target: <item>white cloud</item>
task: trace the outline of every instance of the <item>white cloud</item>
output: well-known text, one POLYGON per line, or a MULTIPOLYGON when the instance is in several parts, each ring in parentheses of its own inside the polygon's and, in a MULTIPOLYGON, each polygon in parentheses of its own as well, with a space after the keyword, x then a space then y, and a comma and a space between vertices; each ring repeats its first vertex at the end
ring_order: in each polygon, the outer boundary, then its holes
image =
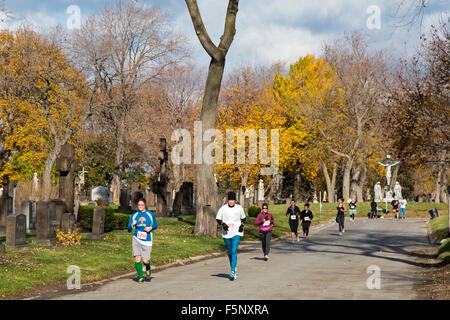
POLYGON ((58 21, 53 17, 42 11, 38 11, 36 12, 27 14, 23 17, 19 19, 20 18, 8 18, 4 23, 4 27, 11 30, 15 30, 22 25, 25 24, 35 29, 47 29, 54 26, 58 24, 58 21))

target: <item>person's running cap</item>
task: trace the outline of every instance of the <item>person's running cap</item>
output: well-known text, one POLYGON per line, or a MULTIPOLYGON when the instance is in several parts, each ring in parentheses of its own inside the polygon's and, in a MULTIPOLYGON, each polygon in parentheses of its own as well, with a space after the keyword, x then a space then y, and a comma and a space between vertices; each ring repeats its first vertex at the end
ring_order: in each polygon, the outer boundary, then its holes
POLYGON ((235 192, 231 191, 229 192, 228 193, 228 200, 236 200, 236 196, 235 192))

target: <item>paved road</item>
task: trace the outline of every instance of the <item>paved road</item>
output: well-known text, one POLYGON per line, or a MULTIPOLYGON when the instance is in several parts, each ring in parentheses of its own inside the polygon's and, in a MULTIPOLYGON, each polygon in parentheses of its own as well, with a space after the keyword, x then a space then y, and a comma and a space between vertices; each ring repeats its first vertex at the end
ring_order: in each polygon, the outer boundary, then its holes
MULTIPOLYGON (((330 223, 313 230, 308 238, 291 244, 290 240, 273 241, 269 261, 263 261, 259 243, 245 245, 255 250, 238 253, 237 281, 228 280, 229 267, 228 258, 223 256, 187 265, 175 267, 153 273, 151 282, 139 284, 130 279, 121 279, 110 282, 93 291, 67 295, 57 299, 149 299, 153 300, 166 299, 224 299, 228 300, 243 299, 309 299, 419 299, 414 288, 418 283, 416 277, 420 264, 407 252, 419 248, 429 248, 426 230, 426 219, 409 219, 405 220, 379 219, 375 220, 359 219, 353 222, 346 218, 346 231, 343 236, 338 236, 337 223, 330 223), (376 275, 368 270, 369 265, 380 269, 380 289, 368 289, 367 279, 376 275)), ((376 281, 370 281, 372 285, 376 286, 376 281)))

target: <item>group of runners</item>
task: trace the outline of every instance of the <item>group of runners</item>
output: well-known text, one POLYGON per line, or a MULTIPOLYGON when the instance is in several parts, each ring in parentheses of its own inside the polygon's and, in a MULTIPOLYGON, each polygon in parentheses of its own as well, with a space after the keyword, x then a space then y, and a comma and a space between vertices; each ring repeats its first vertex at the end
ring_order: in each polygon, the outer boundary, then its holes
MULTIPOLYGON (((135 267, 138 274, 138 282, 142 283, 149 280, 151 275, 150 257, 152 246, 152 232, 158 228, 155 216, 152 212, 146 209, 146 200, 141 198, 138 202, 138 211, 132 214, 128 226, 128 231, 133 232, 132 247, 133 255, 135 262, 135 267), (145 268, 145 278, 144 279, 143 265, 145 268)), ((227 203, 220 208, 216 216, 217 223, 221 226, 222 236, 227 249, 230 266, 230 272, 229 276, 230 280, 236 280, 237 251, 240 240, 243 235, 246 218, 244 210, 240 205, 236 203, 236 194, 230 191, 227 195, 227 203)), ((291 232, 291 242, 300 241, 298 231, 299 224, 301 223, 304 238, 308 238, 310 226, 314 216, 310 209, 310 205, 306 203, 302 212, 296 204, 294 200, 291 200, 286 212, 286 216, 289 220, 289 224, 291 232)), ((255 225, 259 227, 260 238, 262 245, 262 249, 265 261, 269 260, 270 244, 274 222, 274 216, 268 211, 269 207, 267 203, 263 203, 261 207, 261 211, 256 218, 255 225)), ((345 232, 344 225, 346 208, 344 203, 344 199, 340 199, 337 208, 336 222, 338 223, 340 237, 345 232)), ((349 209, 350 219, 354 220, 356 213, 356 201, 353 199, 349 201, 349 209)))

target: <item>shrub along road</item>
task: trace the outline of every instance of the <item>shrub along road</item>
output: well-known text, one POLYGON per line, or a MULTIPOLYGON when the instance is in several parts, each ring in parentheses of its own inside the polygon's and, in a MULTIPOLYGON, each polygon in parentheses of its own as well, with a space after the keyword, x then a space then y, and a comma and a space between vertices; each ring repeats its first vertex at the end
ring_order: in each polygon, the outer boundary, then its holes
POLYGON ((426 219, 410 219, 402 220, 384 219, 370 220, 362 218, 352 222, 346 219, 346 231, 343 236, 339 236, 336 223, 329 223, 312 230, 309 238, 293 243, 288 240, 273 241, 269 261, 263 261, 259 243, 248 243, 242 246, 253 250, 239 253, 237 270, 238 278, 235 282, 228 280, 229 267, 228 258, 223 256, 187 265, 170 268, 153 273, 151 281, 140 285, 132 280, 133 276, 108 282, 94 290, 78 292, 60 297, 57 299, 148 299, 152 300, 171 299, 271 299, 389 299, 420 299, 417 288, 422 284, 417 276, 426 264, 413 251, 434 247, 428 243, 426 219))

